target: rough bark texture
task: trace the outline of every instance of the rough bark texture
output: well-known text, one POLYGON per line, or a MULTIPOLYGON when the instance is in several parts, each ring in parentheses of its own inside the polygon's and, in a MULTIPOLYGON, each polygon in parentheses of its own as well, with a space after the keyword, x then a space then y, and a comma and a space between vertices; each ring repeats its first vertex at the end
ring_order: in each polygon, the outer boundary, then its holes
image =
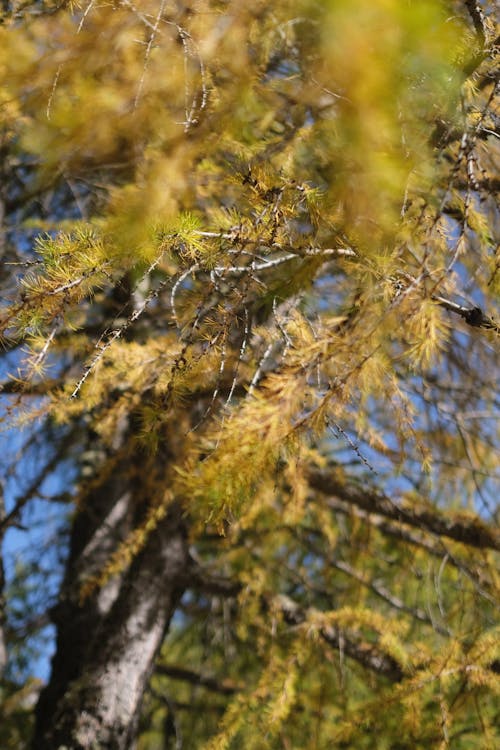
POLYGON ((42 693, 37 708, 33 750, 88 750, 122 750, 133 747, 144 689, 171 618, 182 592, 188 563, 188 552, 180 506, 173 504, 128 569, 112 579, 82 603, 80 599, 81 584, 85 577, 99 571, 117 545, 138 522, 146 506, 144 474, 148 468, 136 460, 135 472, 129 469, 134 460, 128 457, 99 488, 90 492, 73 525, 68 565, 59 603, 54 609, 53 618, 57 628, 57 645, 49 683, 42 693))
MULTIPOLYGON (((5 597, 4 593, 5 585, 5 579, 3 561, 3 552, 2 548, 3 540, 3 535, 0 534, 0 679, 3 675, 7 662, 7 651, 5 639, 5 597)), ((2 487, 0 484, 0 522, 5 518, 5 507, 2 487)))

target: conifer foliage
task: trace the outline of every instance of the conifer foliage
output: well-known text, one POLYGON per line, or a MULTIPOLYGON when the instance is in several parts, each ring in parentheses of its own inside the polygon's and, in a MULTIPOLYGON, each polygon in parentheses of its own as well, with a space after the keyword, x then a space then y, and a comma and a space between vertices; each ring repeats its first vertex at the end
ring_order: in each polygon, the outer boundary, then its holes
POLYGON ((498 37, 493 3, 462 0, 274 0, 130 0, 60 2, 3 2, 0 35, 2 336, 1 400, 5 447, 6 504, 0 516, 6 563, 12 528, 43 527, 37 565, 0 581, 1 747, 126 750, 268 748, 493 748, 499 740, 499 398, 498 393, 500 256, 498 250, 498 37), (8 664, 49 619, 56 627, 55 652, 46 685, 29 678, 30 660, 17 672, 8 664), (39 587, 36 618, 33 614, 28 585, 39 587), (61 571, 57 594, 46 582, 61 571), (60 553, 48 574, 49 548, 60 553))

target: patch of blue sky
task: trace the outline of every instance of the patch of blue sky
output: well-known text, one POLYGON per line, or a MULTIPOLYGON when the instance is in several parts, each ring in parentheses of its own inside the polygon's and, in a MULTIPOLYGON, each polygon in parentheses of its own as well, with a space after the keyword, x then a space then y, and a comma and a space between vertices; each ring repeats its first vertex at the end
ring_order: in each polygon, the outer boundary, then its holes
MULTIPOLYGON (((50 461, 53 451, 45 436, 34 432, 36 426, 32 424, 24 430, 17 426, 4 430, 1 435, 3 445, 0 454, 0 472, 3 478, 3 490, 7 517, 19 507, 3 538, 2 551, 8 594, 7 624, 11 635, 11 658, 8 671, 10 677, 22 679, 29 675, 47 679, 54 638, 54 629, 42 616, 55 600, 63 572, 63 559, 66 547, 63 539, 67 525, 68 505, 52 501, 72 487, 74 468, 70 462, 58 465, 55 471, 49 471, 33 492, 38 477, 50 461), (35 627, 31 635, 30 623, 42 623, 41 629, 35 627)), ((0 409, 3 413, 17 396, 0 395, 0 409)), ((0 376, 6 380, 8 360, 15 362, 15 352, 5 358, 0 369, 0 376)), ((33 399, 31 406, 40 405, 41 399, 33 399)))

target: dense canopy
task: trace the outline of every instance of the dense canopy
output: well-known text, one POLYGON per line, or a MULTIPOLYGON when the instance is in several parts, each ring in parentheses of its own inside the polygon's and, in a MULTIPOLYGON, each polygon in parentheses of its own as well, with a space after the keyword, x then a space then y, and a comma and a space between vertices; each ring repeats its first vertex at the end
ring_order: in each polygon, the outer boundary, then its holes
POLYGON ((498 296, 500 291, 499 212, 498 32, 493 2, 418 0, 194 0, 3 2, 0 35, 1 396, 5 498, 0 513, 4 563, 0 567, 0 746, 44 750, 335 748, 493 748, 499 740, 499 358, 498 296), (56 633, 50 676, 33 678, 40 655, 46 654, 49 621, 56 633))

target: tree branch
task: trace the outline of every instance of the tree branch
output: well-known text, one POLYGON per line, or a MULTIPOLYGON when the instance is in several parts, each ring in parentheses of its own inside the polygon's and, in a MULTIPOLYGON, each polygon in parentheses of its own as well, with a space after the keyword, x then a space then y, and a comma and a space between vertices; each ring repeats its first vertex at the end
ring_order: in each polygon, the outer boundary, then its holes
POLYGON ((469 326, 492 330, 500 334, 500 326, 496 324, 494 320, 483 313, 482 309, 479 307, 468 308, 457 304, 439 296, 433 296, 433 300, 440 306, 449 311, 461 316, 469 326))
POLYGON ((484 47, 486 39, 486 35, 485 18, 479 3, 474 0, 465 0, 465 4, 471 18, 479 41, 482 47, 484 47))
POLYGON ((49 378, 35 382, 12 379, 0 382, 0 393, 6 395, 20 394, 24 396, 37 396, 46 395, 55 389, 61 387, 65 381, 60 378, 49 378))
MULTIPOLYGON (((353 659, 364 667, 394 682, 400 682, 405 675, 401 666, 391 657, 381 652, 374 646, 366 642, 356 641, 335 627, 328 625, 320 628, 320 634, 324 641, 337 650, 342 650, 345 655, 353 659)), ((273 604, 278 606, 286 623, 292 625, 299 625, 307 621, 307 614, 297 603, 287 596, 281 595, 273 599, 273 604)))
POLYGON ((445 536, 461 543, 482 549, 500 550, 500 532, 484 523, 479 518, 440 513, 429 505, 423 505, 401 506, 385 495, 369 487, 359 487, 353 484, 346 484, 337 480, 331 471, 313 470, 308 473, 311 487, 327 495, 333 495, 348 503, 370 512, 374 512, 391 519, 422 529, 439 536, 445 536))
POLYGON ((215 678, 179 666, 158 664, 155 668, 155 674, 162 675, 177 680, 188 682, 191 684, 203 687, 211 691, 225 695, 232 695, 243 688, 232 681, 226 679, 221 682, 215 678))
POLYGON ((238 595, 241 590, 241 583, 230 578, 208 572, 203 566, 196 561, 191 556, 190 563, 186 570, 186 574, 184 582, 187 588, 201 591, 206 594, 210 594, 225 597, 234 597, 238 595))

